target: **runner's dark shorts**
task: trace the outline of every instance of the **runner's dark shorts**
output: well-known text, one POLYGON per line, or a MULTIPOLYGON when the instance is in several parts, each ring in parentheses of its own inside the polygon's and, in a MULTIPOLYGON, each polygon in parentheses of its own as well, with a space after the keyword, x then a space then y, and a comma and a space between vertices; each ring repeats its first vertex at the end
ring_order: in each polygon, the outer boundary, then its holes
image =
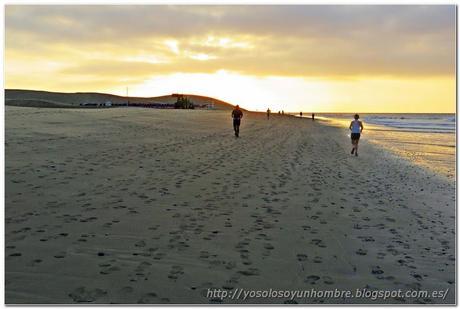
POLYGON ((351 139, 352 141, 357 140, 361 139, 360 138, 360 133, 351 133, 351 139))
POLYGON ((233 118, 233 125, 236 126, 240 126, 241 119, 239 119, 235 118, 234 120, 233 118))

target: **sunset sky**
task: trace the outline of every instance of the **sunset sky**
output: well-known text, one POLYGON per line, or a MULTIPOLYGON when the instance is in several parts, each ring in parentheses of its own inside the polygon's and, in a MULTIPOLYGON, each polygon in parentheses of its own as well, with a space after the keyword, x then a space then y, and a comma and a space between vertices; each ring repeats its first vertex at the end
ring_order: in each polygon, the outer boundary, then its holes
POLYGON ((215 97, 252 110, 264 110, 270 107, 273 111, 360 112, 455 112, 455 5, 421 6, 303 5, 277 6, 169 6, 163 5, 133 6, 7 5, 5 11, 5 88, 75 92, 95 91, 124 95, 128 86, 130 96, 158 96, 176 92, 198 94, 215 97))

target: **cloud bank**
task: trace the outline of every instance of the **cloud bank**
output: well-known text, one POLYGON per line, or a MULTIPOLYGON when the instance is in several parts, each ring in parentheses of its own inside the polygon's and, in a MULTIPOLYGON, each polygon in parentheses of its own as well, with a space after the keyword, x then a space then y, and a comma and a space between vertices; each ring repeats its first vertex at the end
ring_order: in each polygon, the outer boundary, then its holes
POLYGON ((30 6, 8 5, 5 12, 6 32, 6 62, 7 80, 16 80, 26 73, 21 71, 21 64, 26 64, 27 71, 42 70, 63 78, 106 80, 141 80, 148 77, 180 72, 189 73, 211 73, 223 70, 258 76, 289 76, 331 79, 344 79, 362 76, 386 76, 420 78, 436 76, 453 76, 455 72, 455 5, 402 6, 353 5, 343 6, 294 5, 250 6, 123 6, 119 5, 107 6, 30 6))

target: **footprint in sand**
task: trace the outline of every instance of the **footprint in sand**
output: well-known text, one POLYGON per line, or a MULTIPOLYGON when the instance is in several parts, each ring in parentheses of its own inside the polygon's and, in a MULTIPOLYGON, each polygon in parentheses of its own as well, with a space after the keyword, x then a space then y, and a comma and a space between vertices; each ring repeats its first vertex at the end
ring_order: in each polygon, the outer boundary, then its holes
POLYGON ((126 286, 122 288, 118 291, 122 294, 130 294, 135 290, 130 286, 126 286))
POLYGON ((304 281, 305 283, 312 284, 316 284, 316 283, 320 278, 319 276, 315 275, 310 275, 309 277, 308 275, 304 281))
POLYGON ((376 240, 371 236, 359 236, 358 238, 362 240, 364 242, 373 242, 376 240))
POLYGON ((111 264, 116 262, 116 260, 110 260, 111 263, 104 262, 99 264, 99 267, 103 268, 101 269, 100 274, 107 275, 120 270, 120 268, 111 264))
POLYGON ((36 266, 36 265, 41 263, 43 261, 40 259, 35 259, 31 261, 29 265, 32 266, 36 266))
POLYGON ((66 253, 64 252, 60 252, 54 255, 54 257, 58 259, 61 259, 66 257, 66 253))
POLYGON ((153 292, 152 292, 142 295, 141 298, 136 302, 139 304, 150 304, 157 303, 157 298, 158 300, 157 294, 153 292))
POLYGON ((97 300, 99 298, 106 295, 108 293, 107 292, 101 289, 96 288, 96 289, 88 290, 84 287, 78 287, 72 292, 68 294, 70 298, 72 298, 74 302, 80 303, 84 303, 93 302, 97 300))
POLYGON ((250 269, 242 270, 238 271, 238 273, 243 275, 246 276, 257 276, 261 273, 260 272, 257 268, 248 268, 250 269))
POLYGON ((321 264, 323 260, 322 257, 318 256, 315 256, 313 260, 313 262, 319 264, 320 262, 321 264))
POLYGON ((306 254, 297 254, 297 260, 300 262, 307 260, 307 258, 308 258, 306 254))
POLYGON ((265 249, 269 250, 273 250, 274 248, 274 246, 269 243, 266 243, 264 246, 265 249))
POLYGON ((384 273, 384 271, 379 267, 381 266, 373 266, 371 272, 372 274, 379 275, 384 273))
POLYGON ((156 260, 161 260, 165 255, 165 253, 164 253, 159 252, 155 254, 153 258, 156 260))
POLYGON ((173 265, 169 273, 168 278, 175 280, 178 279, 179 276, 184 274, 183 267, 182 267, 178 265, 173 265))
POLYGON ((135 247, 145 247, 146 245, 146 244, 144 240, 141 240, 135 243, 135 247))
POLYGON ((326 246, 321 239, 312 239, 311 242, 313 244, 319 246, 317 247, 325 248, 326 246))
POLYGON ((333 277, 325 276, 323 278, 323 282, 328 285, 330 285, 334 284, 334 282, 332 278, 333 277))

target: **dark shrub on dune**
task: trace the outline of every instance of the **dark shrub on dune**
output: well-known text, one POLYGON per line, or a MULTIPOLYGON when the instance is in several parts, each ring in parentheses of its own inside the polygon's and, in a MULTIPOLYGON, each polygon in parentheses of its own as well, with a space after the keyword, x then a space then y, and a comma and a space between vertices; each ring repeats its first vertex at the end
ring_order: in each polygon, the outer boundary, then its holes
POLYGON ((179 98, 178 96, 176 103, 174 104, 174 108, 177 109, 194 109, 195 107, 193 103, 186 97, 180 96, 179 98))

